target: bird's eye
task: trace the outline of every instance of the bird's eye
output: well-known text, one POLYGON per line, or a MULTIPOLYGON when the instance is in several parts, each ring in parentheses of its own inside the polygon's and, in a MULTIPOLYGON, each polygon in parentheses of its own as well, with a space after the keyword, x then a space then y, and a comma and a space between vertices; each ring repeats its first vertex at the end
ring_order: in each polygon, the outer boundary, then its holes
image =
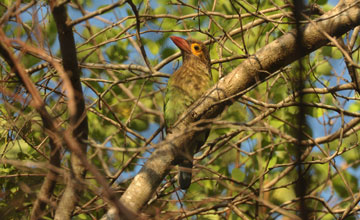
POLYGON ((202 48, 200 44, 196 43, 192 43, 191 46, 191 51, 193 55, 197 56, 201 56, 202 54, 202 48))

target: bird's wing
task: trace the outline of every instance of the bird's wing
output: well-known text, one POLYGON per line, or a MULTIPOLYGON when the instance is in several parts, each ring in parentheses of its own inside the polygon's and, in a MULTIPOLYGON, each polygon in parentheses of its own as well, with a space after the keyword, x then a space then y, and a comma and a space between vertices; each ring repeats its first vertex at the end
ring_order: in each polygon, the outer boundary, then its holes
POLYGON ((171 128, 178 119, 180 116, 194 100, 189 97, 186 92, 182 89, 178 87, 172 85, 168 85, 166 92, 165 98, 164 109, 164 115, 166 123, 167 128, 171 128))

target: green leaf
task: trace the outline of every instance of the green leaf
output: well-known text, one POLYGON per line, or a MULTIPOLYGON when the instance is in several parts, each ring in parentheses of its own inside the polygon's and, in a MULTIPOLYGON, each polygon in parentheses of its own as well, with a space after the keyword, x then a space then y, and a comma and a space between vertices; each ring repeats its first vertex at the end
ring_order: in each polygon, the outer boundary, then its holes
POLYGON ((314 118, 318 118, 323 116, 325 111, 327 111, 321 108, 313 108, 313 112, 312 115, 314 118))
POLYGON ((147 41, 147 46, 152 54, 157 55, 159 53, 160 49, 160 45, 158 43, 151 40, 147 41))
POLYGON ((334 68, 328 63, 330 62, 323 62, 323 63, 317 66, 315 70, 316 74, 323 75, 331 75, 331 70, 334 68))
POLYGON ((334 219, 334 215, 327 213, 329 214, 327 214, 320 219, 324 220, 333 220, 334 219))
POLYGON ((268 168, 270 168, 274 166, 277 162, 277 158, 278 157, 274 156, 270 159, 269 165, 268 163, 268 168))
POLYGON ((17 185, 16 187, 13 187, 9 190, 13 193, 14 193, 18 191, 19 189, 19 188, 17 185))
POLYGON ((149 125, 147 120, 133 119, 130 123, 130 128, 138 131, 143 131, 147 129, 149 125))
POLYGON ((210 214, 205 215, 204 216, 203 215, 204 219, 209 220, 218 220, 223 219, 219 216, 221 215, 210 214))
POLYGON ((360 110, 360 104, 358 102, 355 102, 351 103, 348 110, 351 112, 359 112, 360 110))
POLYGON ((314 164, 313 167, 316 173, 316 181, 322 182, 320 181, 322 181, 328 176, 329 170, 329 165, 327 164, 314 164))
POLYGON ((0 167, 0 173, 4 174, 8 174, 10 173, 15 169, 13 167, 3 168, 5 167, 0 167))
MULTIPOLYGON (((349 192, 344 182, 341 178, 339 174, 331 180, 334 186, 335 191, 343 198, 346 198, 348 195, 349 197, 349 192)), ((356 191, 358 189, 357 178, 350 174, 349 172, 345 170, 346 171, 342 171, 342 175, 349 185, 352 191, 356 191)))
MULTIPOLYGON (((275 190, 272 194, 272 199, 276 200, 280 204, 291 200, 295 198, 296 196, 294 191, 291 187, 288 187, 284 188, 280 188, 275 190)), ((287 178, 285 179, 281 179, 278 184, 275 185, 278 186, 287 185, 285 184, 291 181, 287 178)))
POLYGON ((331 47, 328 46, 326 47, 321 48, 322 54, 325 56, 331 57, 332 53, 332 51, 331 47))
POLYGON ((326 0, 316 0, 316 3, 320 5, 323 5, 327 4, 328 1, 326 0))
POLYGON ((234 168, 232 171, 231 175, 233 179, 237 180, 238 181, 243 181, 245 177, 245 174, 238 168, 234 168))
MULTIPOLYGON (((351 164, 360 159, 360 154, 357 148, 350 150, 346 152, 342 155, 345 160, 346 160, 347 164, 351 164)), ((351 146, 357 143, 358 139, 357 137, 353 136, 350 137, 345 139, 343 145, 347 146, 351 146)), ((355 164, 354 167, 355 168, 359 166, 358 164, 355 164)))
POLYGON ((341 52, 338 48, 334 47, 332 49, 332 58, 336 59, 340 59, 344 57, 343 56, 341 52))
POLYGON ((21 159, 18 157, 26 157, 26 156, 31 154, 32 150, 32 148, 23 140, 19 140, 15 142, 12 143, 14 143, 13 145, 9 145, 7 149, 6 154, 7 158, 12 159, 21 159))
POLYGON ((83 213, 76 216, 76 218, 80 219, 84 219, 84 220, 88 219, 92 219, 88 217, 89 216, 83 213))

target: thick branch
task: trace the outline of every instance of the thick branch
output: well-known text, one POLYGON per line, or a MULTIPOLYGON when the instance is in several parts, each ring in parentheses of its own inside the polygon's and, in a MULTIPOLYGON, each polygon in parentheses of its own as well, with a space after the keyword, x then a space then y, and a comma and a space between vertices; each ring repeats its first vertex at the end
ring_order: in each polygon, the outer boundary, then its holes
POLYGON ((264 47, 255 54, 246 60, 225 77, 220 80, 208 93, 191 106, 187 112, 178 123, 159 148, 155 150, 139 173, 132 182, 121 198, 122 203, 134 212, 138 212, 149 200, 174 163, 178 152, 185 148, 195 135, 194 129, 191 129, 191 123, 201 118, 211 118, 219 115, 227 104, 231 104, 231 100, 237 97, 239 93, 252 85, 256 82, 263 79, 271 73, 314 51, 329 42, 328 40, 314 25, 324 31, 331 36, 340 36, 349 31, 360 24, 360 8, 359 4, 349 0, 340 2, 336 7, 316 20, 314 24, 310 24, 303 27, 303 39, 302 50, 296 50, 296 30, 291 31, 264 47))
MULTIPOLYGON (((80 71, 77 60, 75 42, 71 25, 69 25, 70 19, 67 14, 66 8, 64 4, 58 5, 58 1, 54 0, 49 2, 54 19, 57 27, 61 53, 63 61, 63 67, 66 74, 64 77, 64 82, 69 98, 70 125, 73 132, 73 137, 75 137, 78 143, 80 143, 81 150, 85 153, 86 151, 86 145, 83 140, 87 140, 88 132, 88 128, 87 119, 85 111, 85 103, 80 80, 80 71)), ((77 155, 73 153, 71 155, 71 161, 72 171, 75 178, 69 178, 67 181, 67 186, 56 211, 55 219, 70 219, 73 211, 77 202, 77 195, 81 189, 78 185, 79 179, 83 179, 85 175, 85 167, 77 155)))

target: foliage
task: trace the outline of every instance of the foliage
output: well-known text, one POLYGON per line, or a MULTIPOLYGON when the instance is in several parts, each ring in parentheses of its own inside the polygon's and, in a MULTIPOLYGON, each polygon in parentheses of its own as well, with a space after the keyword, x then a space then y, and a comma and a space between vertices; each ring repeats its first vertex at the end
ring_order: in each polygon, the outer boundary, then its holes
MULTIPOLYGON (((301 174, 305 177, 306 203, 313 219, 338 219, 358 196, 359 170, 359 101, 358 90, 349 85, 352 81, 342 53, 334 44, 329 44, 281 70, 236 100, 213 123, 211 133, 207 143, 197 155, 192 186, 185 192, 181 192, 175 180, 176 168, 172 169, 159 188, 156 196, 144 209, 144 213, 155 219, 186 219, 186 215, 193 219, 286 219, 286 213, 298 214, 299 200, 298 184, 299 176, 297 161, 300 151, 302 157, 301 174), (307 144, 296 144, 300 109, 304 110, 302 129, 307 144), (298 92, 299 78, 304 87, 302 97, 298 92), (351 129, 343 130, 350 123, 351 129)), ((168 38, 173 35, 203 40, 209 45, 212 62, 212 73, 215 80, 225 76, 244 60, 269 43, 295 27, 291 6, 283 1, 177 1, 173 0, 135 1, 140 16, 138 22, 131 7, 126 3, 104 13, 100 10, 114 2, 82 0, 66 4, 69 15, 74 23, 73 30, 81 73, 81 83, 84 92, 89 128, 87 158, 106 178, 119 195, 125 190, 146 159, 166 134, 160 129, 163 125, 163 94, 168 77, 179 65, 180 53, 168 38), (99 11, 99 16, 85 17, 95 11, 99 11), (147 65, 141 50, 142 46, 146 53, 147 65), (139 30, 141 41, 136 36, 139 30), (141 26, 137 31, 136 22, 141 26)), ((1 82, 0 117, 1 186, 0 213, 1 219, 24 219, 30 216, 33 205, 48 169, 50 151, 48 134, 44 130, 42 118, 32 105, 32 98, 4 58, 0 57, 1 82)), ((47 3, 39 1, 24 1, 19 5, 14 1, 8 0, 0 4, 0 14, 9 13, 8 20, 1 25, 7 39, 16 39, 39 49, 40 53, 57 59, 61 58, 56 25, 47 3), (8 12, 13 5, 18 9, 13 12, 8 12)), ((41 95, 48 111, 59 122, 58 127, 65 130, 69 128, 69 93, 64 90, 64 80, 54 67, 40 56, 12 41, 13 50, 41 95)), ((107 201, 98 193, 102 185, 94 179, 93 173, 87 172, 83 192, 73 213, 73 219, 99 219, 106 211, 107 201)), ((44 218, 52 219, 58 203, 61 199, 66 183, 66 173, 71 167, 69 149, 62 149, 61 171, 56 186, 47 204, 44 218)), ((355 31, 344 35, 340 40, 351 52, 354 63, 359 64, 359 36, 352 35, 355 31)), ((325 1, 313 1, 326 11, 334 6, 325 1)), ((307 11, 312 20, 320 16, 308 7, 307 11)), ((357 207, 352 215, 356 216, 357 207)))

